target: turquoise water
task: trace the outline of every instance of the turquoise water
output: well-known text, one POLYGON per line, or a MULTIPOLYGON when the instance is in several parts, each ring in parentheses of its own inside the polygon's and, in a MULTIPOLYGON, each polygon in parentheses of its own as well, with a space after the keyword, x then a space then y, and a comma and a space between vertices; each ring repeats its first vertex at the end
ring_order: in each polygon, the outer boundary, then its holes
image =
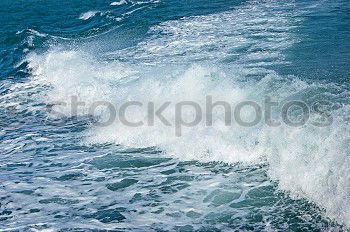
MULTIPOLYGON (((298 231, 347 231, 350 225, 349 92, 350 54, 350 1, 254 0, 248 1, 166 0, 76 1, 41 1, 35 0, 19 1, 1 0, 0 5, 0 110, 0 231, 298 231), (237 103, 243 100, 263 101, 264 96, 272 96, 275 101, 284 102, 291 99, 309 102, 319 99, 333 102, 330 111, 334 122, 328 127, 314 127, 308 124, 297 128, 283 125, 274 129, 261 123, 249 129, 235 124, 226 129, 223 125, 223 112, 216 112, 217 121, 211 128, 201 125, 185 129, 181 137, 175 136, 174 129, 156 122, 154 126, 130 128, 117 121, 105 127, 99 127, 92 123, 108 117, 106 111, 98 111, 96 115, 89 115, 88 109, 94 102, 103 100, 119 105, 127 101, 156 102, 190 100, 202 103, 208 94, 220 100, 237 103), (76 113, 69 110, 71 95, 86 103, 76 113), (62 116, 54 117, 46 109, 59 101, 67 104, 56 109, 62 116)), ((129 118, 136 120, 145 118, 145 110, 133 110, 129 118)))

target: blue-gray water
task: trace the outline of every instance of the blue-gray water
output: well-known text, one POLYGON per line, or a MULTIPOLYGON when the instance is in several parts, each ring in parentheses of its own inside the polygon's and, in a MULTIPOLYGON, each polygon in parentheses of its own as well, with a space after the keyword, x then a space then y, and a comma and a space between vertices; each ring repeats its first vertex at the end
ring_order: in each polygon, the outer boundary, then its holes
MULTIPOLYGON (((349 92, 350 54, 350 1, 346 0, 246 0, 165 0, 77 1, 1 0, 0 5, 0 199, 0 231, 7 231, 206 231, 346 231, 350 225, 349 92), (267 95, 280 102, 292 99, 308 102, 319 99, 332 102, 333 125, 319 128, 306 125, 301 128, 283 126, 271 129, 262 123, 252 128, 244 128, 234 125, 227 129, 220 124, 221 114, 217 112, 218 122, 209 128, 200 125, 187 129, 181 137, 175 136, 172 129, 158 123, 151 127, 131 128, 116 122, 106 127, 97 127, 92 123, 86 107, 97 101, 103 100, 117 105, 127 101, 156 102, 186 100, 201 102, 207 94, 235 103, 246 99, 259 101, 267 95), (76 96, 87 105, 74 114, 68 110, 69 106, 57 109, 66 117, 51 117, 46 107, 58 101, 69 103, 71 96, 76 96)), ((145 112, 134 111, 131 119, 141 119, 145 112)), ((104 119, 106 112, 101 111, 94 120, 104 119)))

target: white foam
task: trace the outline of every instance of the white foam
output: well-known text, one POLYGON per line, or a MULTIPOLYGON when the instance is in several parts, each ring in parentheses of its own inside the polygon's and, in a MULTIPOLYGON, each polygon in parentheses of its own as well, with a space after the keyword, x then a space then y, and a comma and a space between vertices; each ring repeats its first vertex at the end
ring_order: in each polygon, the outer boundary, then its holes
MULTIPOLYGON (((240 162, 251 164, 266 162, 270 165, 270 176, 279 181, 281 189, 287 190, 296 196, 306 197, 325 208, 330 217, 349 225, 350 185, 349 176, 349 126, 336 115, 346 114, 349 110, 344 107, 333 112, 336 117, 331 127, 319 128, 308 125, 302 128, 292 128, 284 125, 274 129, 263 124, 250 128, 245 128, 234 124, 230 127, 225 127, 223 111, 218 110, 214 115, 214 126, 206 127, 203 123, 193 128, 184 128, 180 138, 175 135, 175 128, 166 126, 156 120, 154 126, 128 127, 117 121, 106 128, 91 127, 87 134, 89 144, 111 142, 127 146, 138 147, 157 146, 168 155, 185 160, 216 161, 231 163, 240 162)), ((117 105, 127 101, 139 101, 145 104, 152 100, 158 107, 166 101, 177 102, 181 100, 189 100, 197 102, 204 108, 204 96, 209 94, 216 100, 224 100, 234 105, 243 100, 261 100, 265 94, 270 94, 276 99, 282 102, 289 98, 303 99, 318 88, 322 91, 328 87, 329 93, 318 92, 318 96, 327 96, 333 91, 331 87, 313 85, 297 80, 289 80, 272 73, 253 85, 239 82, 239 70, 235 73, 226 73, 218 68, 200 65, 165 68, 134 67, 116 62, 108 63, 101 63, 88 56, 75 51, 52 51, 43 56, 33 55, 28 58, 32 67, 36 68, 36 81, 49 84, 53 87, 48 94, 46 102, 59 101, 66 102, 68 106, 57 109, 66 114, 70 113, 69 97, 75 95, 87 104, 78 111, 79 115, 87 114, 88 107, 95 101, 105 100, 117 105)), ((132 121, 147 120, 146 108, 130 108, 128 119, 132 121)), ((163 115, 174 122, 174 104, 163 115)), ((103 119, 108 116, 106 112, 102 111, 96 113, 103 119)), ((184 120, 191 120, 193 116, 189 112, 184 120)), ((343 97, 350 97, 346 93, 343 97)))
POLYGON ((125 4, 127 4, 127 1, 126 0, 122 0, 118 2, 113 2, 109 5, 114 6, 119 6, 125 4))
POLYGON ((79 18, 79 19, 84 20, 86 20, 94 16, 98 13, 101 13, 98 11, 87 11, 89 12, 82 13, 79 18))
POLYGON ((293 45, 297 40, 292 34, 292 30, 296 28, 295 24, 302 20, 297 17, 298 11, 292 8, 293 3, 285 3, 285 8, 291 8, 290 11, 283 10, 277 11, 281 6, 277 3, 268 1, 267 5, 250 2, 239 7, 232 11, 227 11, 217 14, 202 16, 197 16, 185 17, 178 20, 174 20, 166 21, 152 27, 149 31, 149 37, 134 47, 113 53, 110 56, 121 56, 125 59, 130 57, 130 60, 138 59, 156 63, 164 61, 177 63, 192 62, 205 59, 217 60, 224 59, 234 59, 235 63, 245 66, 262 66, 258 61, 263 61, 265 65, 287 63, 283 51, 293 45), (291 17, 294 17, 294 22, 286 19, 291 17), (275 10, 272 14, 271 9, 275 10))

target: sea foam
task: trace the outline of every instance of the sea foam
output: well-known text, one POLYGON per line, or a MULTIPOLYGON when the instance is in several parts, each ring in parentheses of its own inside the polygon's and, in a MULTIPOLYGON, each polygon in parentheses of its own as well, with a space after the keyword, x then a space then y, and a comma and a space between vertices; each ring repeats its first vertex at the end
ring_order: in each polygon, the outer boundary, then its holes
POLYGON ((99 13, 99 11, 87 11, 89 12, 82 13, 79 17, 79 19, 86 20, 87 20, 99 13))
POLYGON ((118 2, 113 2, 109 5, 114 6, 119 6, 125 4, 127 4, 127 1, 126 0, 122 0, 118 2))
MULTIPOLYGON (((91 145, 110 142, 132 147, 156 147, 163 151, 165 155, 185 160, 214 161, 230 163, 242 163, 248 165, 260 163, 268 163, 270 177, 278 182, 281 189, 290 191, 293 196, 307 198, 326 209, 328 216, 350 226, 350 192, 349 125, 345 118, 349 110, 349 104, 345 102, 336 102, 340 99, 349 99, 349 93, 338 86, 330 84, 311 84, 294 77, 281 77, 272 71, 259 81, 242 81, 240 68, 228 68, 213 65, 199 64, 172 66, 163 65, 155 66, 140 65, 136 66, 130 64, 117 62, 101 62, 89 55, 78 51, 52 50, 42 55, 31 54, 27 59, 33 70, 33 81, 52 86, 44 100, 48 103, 58 101, 64 102, 68 104, 55 109, 67 115, 71 114, 70 107, 70 96, 77 96, 79 100, 85 102, 85 106, 79 108, 78 115, 86 115, 90 106, 96 101, 107 101, 117 106, 129 101, 139 101, 145 105, 149 102, 154 102, 157 107, 167 101, 174 103, 181 101, 193 101, 205 108, 205 96, 210 95, 216 101, 225 101, 235 105, 246 100, 260 102, 267 95, 272 97, 275 101, 283 103, 290 99, 303 101, 315 97, 334 102, 336 107, 332 110, 333 123, 326 127, 316 127, 308 123, 302 127, 291 127, 284 124, 276 128, 268 126, 263 122, 253 127, 244 127, 234 123, 228 127, 224 124, 224 110, 217 109, 213 114, 214 121, 213 126, 208 127, 201 123, 194 127, 184 127, 181 136, 176 136, 174 126, 167 126, 156 120, 154 126, 129 127, 116 120, 107 127, 91 126, 86 133, 85 143, 91 145)), ((148 120, 147 109, 135 107, 129 110, 127 116, 130 121, 148 120)), ((163 114, 170 122, 174 122, 175 108, 173 103, 163 114)), ((94 115, 101 120, 108 118, 108 111, 100 110, 94 115)), ((185 111, 184 121, 193 119, 192 111, 185 111)), ((249 112, 242 117, 246 120, 251 116, 249 112)))

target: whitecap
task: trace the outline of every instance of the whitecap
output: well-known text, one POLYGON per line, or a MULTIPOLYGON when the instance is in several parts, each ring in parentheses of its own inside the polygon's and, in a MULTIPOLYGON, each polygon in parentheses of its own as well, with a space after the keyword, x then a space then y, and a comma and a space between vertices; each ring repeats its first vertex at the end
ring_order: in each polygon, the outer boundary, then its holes
POLYGON ((98 11, 87 11, 89 12, 82 13, 79 18, 79 19, 84 20, 86 20, 94 16, 98 13, 101 13, 98 11))
POLYGON ((126 0, 122 0, 118 2, 113 2, 109 5, 114 6, 119 6, 125 4, 127 4, 127 1, 126 0))

